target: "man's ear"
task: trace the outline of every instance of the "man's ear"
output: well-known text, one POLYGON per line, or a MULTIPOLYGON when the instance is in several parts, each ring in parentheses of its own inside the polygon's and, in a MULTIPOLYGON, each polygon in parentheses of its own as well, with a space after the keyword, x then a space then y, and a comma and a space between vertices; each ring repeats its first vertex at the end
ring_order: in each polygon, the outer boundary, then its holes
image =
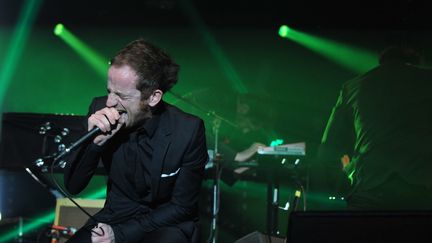
POLYGON ((148 103, 149 106, 152 107, 156 106, 162 99, 163 95, 163 91, 162 91, 158 89, 157 88, 149 98, 148 103))

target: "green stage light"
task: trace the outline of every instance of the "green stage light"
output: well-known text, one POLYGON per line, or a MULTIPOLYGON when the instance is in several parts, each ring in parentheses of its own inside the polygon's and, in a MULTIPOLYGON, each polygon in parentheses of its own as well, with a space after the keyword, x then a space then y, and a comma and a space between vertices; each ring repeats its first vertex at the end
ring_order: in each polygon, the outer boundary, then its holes
MULTIPOLYGON (((19 18, 11 38, 10 43, 4 58, 4 63, 1 64, 0 73, 0 111, 2 109, 5 95, 8 89, 13 76, 23 52, 31 31, 33 24, 38 12, 42 2, 41 0, 27 0, 23 2, 23 6, 21 10, 19 18)), ((0 117, 2 113, 0 112, 0 117)))
POLYGON ((290 28, 286 25, 282 25, 279 30, 279 35, 284 38, 291 40, 325 57, 339 65, 348 69, 356 73, 362 73, 378 65, 376 54, 368 50, 346 44, 322 37, 315 36, 311 34, 290 28))
POLYGON ((54 34, 60 38, 82 57, 98 74, 105 79, 108 68, 108 60, 90 47, 76 36, 62 24, 58 23, 54 29, 54 34))
POLYGON ((58 36, 62 34, 64 29, 64 25, 60 23, 56 25, 54 29, 54 34, 58 36))
POLYGON ((288 36, 288 31, 289 33, 290 29, 287 25, 282 25, 279 29, 279 35, 284 38, 288 36))

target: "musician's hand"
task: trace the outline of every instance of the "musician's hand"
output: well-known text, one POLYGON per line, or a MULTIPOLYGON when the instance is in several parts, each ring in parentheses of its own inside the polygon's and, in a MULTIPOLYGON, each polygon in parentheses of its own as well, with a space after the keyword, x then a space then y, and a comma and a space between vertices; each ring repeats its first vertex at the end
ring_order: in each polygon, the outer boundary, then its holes
POLYGON ((242 162, 249 160, 258 150, 261 147, 265 147, 267 146, 261 143, 253 143, 250 147, 245 150, 242 151, 237 153, 234 159, 235 161, 242 162))
POLYGON ((103 134, 96 136, 93 141, 95 144, 102 145, 118 131, 125 124, 126 120, 126 113, 121 114, 114 108, 105 107, 91 115, 88 120, 88 129, 89 131, 98 126, 103 134))
POLYGON ((110 225, 109 225, 102 223, 98 223, 98 226, 92 229, 91 235, 91 239, 92 243, 113 243, 115 242, 115 238, 114 233, 110 225))
POLYGON ((346 154, 342 156, 341 159, 342 166, 343 168, 341 169, 344 169, 348 166, 351 161, 350 162, 350 157, 346 154))

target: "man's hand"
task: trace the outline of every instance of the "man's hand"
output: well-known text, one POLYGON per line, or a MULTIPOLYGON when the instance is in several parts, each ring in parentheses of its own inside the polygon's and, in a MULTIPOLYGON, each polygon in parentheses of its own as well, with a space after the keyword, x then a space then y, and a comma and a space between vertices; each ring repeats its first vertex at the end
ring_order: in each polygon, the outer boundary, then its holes
POLYGON ((249 159, 257 152, 260 147, 265 147, 265 145, 261 143, 253 143, 250 147, 243 151, 237 153, 234 160, 239 162, 243 162, 249 159))
POLYGON ((91 235, 91 239, 92 243, 115 243, 115 238, 114 233, 110 225, 109 225, 102 223, 98 223, 98 226, 92 229, 91 235))
POLYGON ((90 116, 88 120, 88 130, 90 131, 95 127, 99 127, 103 134, 96 136, 93 141, 95 144, 102 145, 109 139, 125 124, 126 120, 126 114, 121 114, 114 108, 105 107, 90 116))
POLYGON ((341 169, 344 169, 348 166, 351 161, 349 156, 346 154, 342 156, 341 159, 342 166, 343 168, 341 169))

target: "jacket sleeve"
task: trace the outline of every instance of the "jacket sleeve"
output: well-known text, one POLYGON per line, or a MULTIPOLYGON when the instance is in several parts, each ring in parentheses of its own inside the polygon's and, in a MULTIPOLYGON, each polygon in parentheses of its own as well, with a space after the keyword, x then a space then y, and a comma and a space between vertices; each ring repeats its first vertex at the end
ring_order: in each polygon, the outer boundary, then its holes
POLYGON ((130 219, 124 223, 113 227, 116 237, 116 242, 136 242, 140 240, 146 232, 149 232, 165 226, 170 226, 179 224, 182 222, 193 220, 197 214, 200 188, 204 175, 204 171, 205 165, 208 160, 208 156, 205 137, 205 130, 203 122, 200 120, 193 132, 191 141, 185 152, 185 155, 174 187, 172 196, 170 201, 147 214, 138 216, 130 219))
POLYGON ((73 161, 70 166, 66 169, 64 178, 65 186, 69 193, 74 195, 80 193, 88 184, 96 171, 99 161, 100 156, 102 151, 101 147, 97 145, 92 143, 87 146, 83 149, 83 153, 78 156, 77 160, 73 161))
MULTIPOLYGON (((66 166, 64 176, 64 183, 66 188, 68 192, 75 195, 81 192, 87 186, 97 169, 98 164, 102 153, 102 147, 92 143, 92 141, 88 141, 87 143, 83 144, 81 148, 77 152, 77 156, 73 159, 71 163, 66 166)), ((89 108, 88 117, 92 114, 97 110, 97 103, 94 99, 89 108)), ((82 124, 87 132, 87 119, 85 119, 85 124, 82 124)))
POLYGON ((339 95, 337 102, 333 108, 325 129, 321 142, 318 153, 319 161, 326 163, 341 165, 340 160, 343 155, 347 155, 352 156, 354 149, 355 134, 351 108, 347 105, 344 96, 343 88, 339 95))

